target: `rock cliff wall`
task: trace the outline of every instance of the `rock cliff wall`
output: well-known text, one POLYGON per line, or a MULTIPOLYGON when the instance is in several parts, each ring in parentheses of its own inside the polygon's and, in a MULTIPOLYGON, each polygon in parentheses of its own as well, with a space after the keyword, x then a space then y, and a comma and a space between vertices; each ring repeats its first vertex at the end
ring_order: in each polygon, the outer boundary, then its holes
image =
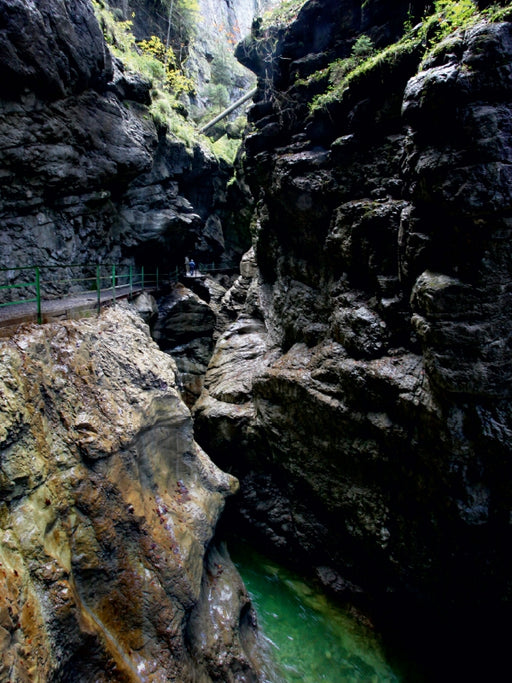
MULTIPOLYGON (((0 239, 3 267, 119 261, 152 264, 173 268, 192 250, 197 258, 210 261, 229 250, 229 240, 224 239, 220 219, 209 220, 221 198, 230 171, 198 144, 191 149, 156 126, 148 111, 151 86, 126 71, 118 60, 112 61, 89 1, 71 2, 44 0, 35 4, 26 0, 1 0, 0 5, 0 37, 3 47, 0 59, 0 215, 3 227, 0 239)), ((16 282, 16 273, 12 272, 10 282, 16 282)))
POLYGON ((256 639, 247 595, 236 570, 222 549, 214 548, 211 539, 225 498, 237 489, 237 480, 217 469, 193 439, 192 418, 176 389, 174 362, 151 341, 148 328, 135 313, 118 307, 95 319, 26 327, 0 347, 0 681, 26 681, 249 681, 257 679, 250 657, 256 639))
MULTIPOLYGON (((200 91, 211 79, 211 70, 210 65, 216 53, 223 49, 233 51, 236 44, 250 33, 252 21, 263 13, 265 9, 276 4, 274 0, 241 0, 216 2, 215 0, 199 0, 198 15, 198 29, 192 47, 191 57, 186 67, 195 71, 195 78, 200 91)), ((253 87, 253 75, 249 70, 246 75, 241 75, 231 93, 233 100, 242 95, 244 90, 253 87)))
POLYGON ((288 29, 266 39, 258 34, 239 48, 240 57, 260 75, 260 88, 251 114, 254 130, 245 143, 244 175, 256 200, 254 255, 247 257, 244 274, 226 299, 226 312, 237 318, 218 341, 196 410, 196 436, 216 461, 241 476, 240 510, 253 534, 314 570, 323 582, 354 601, 366 594, 394 610, 403 598, 409 618, 418 605, 507 608, 510 603, 510 495, 511 263, 510 122, 512 23, 483 21, 450 36, 424 59, 426 45, 413 41, 392 47, 358 73, 337 98, 310 115, 309 103, 326 88, 326 80, 305 78, 334 59, 347 57, 358 35, 368 33, 382 49, 398 38, 410 3, 397 3, 393 13, 382 13, 386 4, 311 0, 288 29), (273 54, 271 71, 262 63, 261 54, 273 54))
MULTIPOLYGON (((191 373, 189 403, 203 385, 197 369, 207 364, 213 339, 223 325, 195 412, 196 439, 217 462, 242 480, 237 511, 257 538, 315 573, 336 594, 367 607, 404 608, 408 620, 420 606, 443 610, 510 609, 511 414, 510 409, 510 119, 512 31, 509 14, 455 33, 427 54, 421 40, 393 46, 408 18, 418 19, 428 3, 399 1, 391 12, 382 0, 309 0, 290 28, 256 34, 239 48, 240 59, 258 74, 259 86, 243 157, 243 178, 255 202, 253 249, 242 259, 240 278, 224 297, 217 320, 201 298, 180 287, 160 306, 168 309, 157 331, 160 341, 179 351, 182 374, 191 373), (383 52, 324 106, 310 112, 311 100, 328 88, 324 67, 348 56, 362 32, 383 52)), ((227 559, 215 548, 204 554, 232 479, 214 468, 194 441, 189 413, 177 395, 173 361, 158 351, 136 319, 117 310, 100 320, 27 329, 2 345, 1 490, 0 642, 4 678, 135 680, 146 671, 150 680, 252 680, 250 655, 254 637, 244 589, 237 587, 227 614, 242 617, 242 635, 215 619, 225 580, 238 581, 227 559)), ((188 251, 219 255, 226 245, 213 211, 223 180, 217 162, 202 150, 172 140, 148 118, 149 87, 111 60, 88 2, 0 0, 1 75, 0 126, 0 246, 4 265, 119 259, 181 264, 188 251)))
POLYGON ((180 29, 180 23, 185 16, 182 3, 175 2, 172 7, 170 28, 169 23, 169 3, 165 0, 108 0, 108 4, 120 13, 123 19, 133 21, 133 30, 138 40, 148 39, 152 35, 158 35, 165 44, 168 37, 188 76, 193 79, 195 87, 190 99, 196 119, 206 113, 208 108, 208 84, 219 81, 215 78, 213 61, 221 62, 220 67, 224 73, 223 84, 227 86, 226 93, 232 103, 254 86, 254 75, 248 70, 243 68, 232 56, 235 45, 250 33, 252 21, 277 4, 280 0, 199 0, 195 3, 189 3, 188 18, 189 29, 184 34, 180 29))

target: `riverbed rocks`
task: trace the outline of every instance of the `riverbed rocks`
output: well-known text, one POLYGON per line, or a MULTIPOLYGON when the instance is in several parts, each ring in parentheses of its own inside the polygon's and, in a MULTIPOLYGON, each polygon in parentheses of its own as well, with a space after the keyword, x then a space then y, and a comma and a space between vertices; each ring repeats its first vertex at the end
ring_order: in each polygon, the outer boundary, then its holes
POLYGON ((249 600, 240 579, 225 552, 210 542, 226 497, 237 491, 237 479, 219 470, 194 440, 191 416, 177 391, 175 362, 150 339, 148 327, 136 313, 119 306, 94 319, 24 327, 0 346, 0 679, 4 681, 42 680, 175 681, 256 681, 252 658, 256 636, 249 600))
MULTIPOLYGON (((327 58, 346 57, 358 33, 368 32, 385 47, 401 21, 394 14, 386 25, 382 2, 365 3, 364 20, 356 10, 360 3, 313 0, 299 14, 296 22, 275 41, 273 86, 255 64, 261 83, 251 118, 255 127, 245 147, 244 176, 258 202, 253 220, 256 269, 244 304, 236 294, 225 301, 238 302, 239 319, 228 327, 216 347, 195 412, 197 438, 215 459, 241 478, 239 510, 247 521, 243 530, 311 569, 344 596, 384 603, 388 612, 399 604, 464 609, 469 601, 476 610, 511 604, 509 544, 510 479, 510 279, 509 125, 511 24, 481 22, 443 42, 424 60, 426 46, 412 43, 396 49, 354 78, 337 99, 304 119, 318 82, 310 87, 294 81, 306 62, 325 65, 327 58), (332 28, 331 41, 316 46, 310 18, 332 28), (347 8, 346 23, 334 25, 333 16, 347 8), (376 32, 367 31, 372 13, 381 28, 376 32)), ((242 47, 248 64, 264 37, 242 47)), ((398 3, 396 12, 405 18, 408 3, 398 3)))

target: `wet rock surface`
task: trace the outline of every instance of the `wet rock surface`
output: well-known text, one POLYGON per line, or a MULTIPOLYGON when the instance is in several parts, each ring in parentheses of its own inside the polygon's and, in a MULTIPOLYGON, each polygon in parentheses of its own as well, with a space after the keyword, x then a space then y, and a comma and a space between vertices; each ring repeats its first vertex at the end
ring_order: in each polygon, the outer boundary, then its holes
MULTIPOLYGON (((134 263, 161 267, 162 274, 183 265, 183 258, 193 252, 196 258, 211 261, 225 251, 231 256, 229 236, 226 240, 217 210, 224 200, 223 188, 231 171, 200 145, 187 146, 162 127, 156 126, 149 112, 150 84, 124 69, 120 61, 112 59, 89 1, 75 3, 46 0, 36 4, 23 0, 1 0, 0 38, 4 47, 0 61, 2 96, 0 103, 0 216, 4 227, 0 239, 3 267, 17 268, 35 264, 134 263)), ((24 277, 13 270, 5 284, 21 283, 24 277)), ((236 244, 233 249, 238 256, 247 248, 236 244)), ((15 289, 1 296, 23 296, 15 289)), ((79 277, 76 269, 70 277, 79 277)))
POLYGON ((250 657, 254 652, 255 633, 247 594, 229 558, 211 542, 225 498, 237 490, 237 480, 217 469, 194 440, 191 414, 177 393, 175 363, 151 341, 148 328, 134 312, 118 308, 104 312, 99 319, 26 327, 0 345, 0 680, 161 681, 256 680, 250 657))
POLYGON ((410 50, 355 79, 337 101, 305 120, 310 92, 295 83, 295 74, 312 62, 323 67, 332 56, 347 56, 357 33, 379 25, 371 35, 383 45, 391 40, 406 2, 387 23, 380 3, 365 3, 365 16, 358 15, 359 3, 314 0, 305 7, 288 31, 270 38, 277 51, 272 78, 257 64, 260 37, 243 46, 243 59, 260 75, 260 88, 251 117, 256 128, 245 144, 244 176, 258 202, 254 222, 257 272, 242 288, 240 282, 224 300, 240 315, 227 329, 215 348, 202 395, 195 407, 196 437, 218 463, 239 475, 242 487, 236 510, 248 521, 243 530, 315 571, 333 590, 356 601, 383 602, 389 614, 400 603, 410 617, 414 605, 461 609, 508 608, 511 599, 509 544, 510 470, 510 279, 509 124, 511 24, 478 24, 441 45, 422 63, 423 50, 410 50), (313 15, 317 26, 331 26, 328 44, 319 43, 310 23, 313 15), (345 24, 333 19, 345 11, 345 24))
MULTIPOLYGON (((170 353, 176 362, 184 400, 191 406, 201 393, 204 376, 212 353, 214 342, 213 336, 216 323, 216 316, 209 303, 182 284, 177 283, 169 294, 159 300, 158 316, 152 334, 162 350, 170 353)), ((203 284, 201 288, 203 297, 210 299, 203 284)))
MULTIPOLYGON (((367 33, 380 48, 397 38, 410 10, 421 16, 427 2, 396 2, 392 13, 382 1, 310 0, 291 26, 244 43, 238 55, 260 78, 244 153, 239 202, 252 192, 254 246, 241 262, 241 275, 227 292, 208 285, 179 286, 162 302, 156 324, 152 301, 140 305, 162 347, 175 355, 178 367, 149 340, 146 327, 129 313, 111 312, 95 320, 25 329, 1 346, 0 383, 0 621, 1 675, 10 680, 253 680, 254 629, 246 595, 223 549, 209 545, 226 495, 235 491, 234 479, 211 465, 198 443, 224 468, 239 476, 241 492, 226 525, 253 537, 314 574, 337 595, 365 609, 380 608, 410 626, 431 609, 435 617, 425 632, 449 627, 452 608, 472 626, 475 614, 489 607, 487 638, 501 608, 510 617, 511 412, 510 407, 510 159, 511 25, 481 23, 448 39, 424 60, 425 45, 407 49, 363 72, 334 102, 310 115, 310 99, 325 88, 325 78, 306 85, 300 80, 350 51, 360 33, 367 33), (177 385, 185 386, 188 406, 194 402, 195 434, 177 385)), ((0 0, 3 51, 0 74, 7 88, 0 106, 0 248, 7 263, 75 262, 137 259, 180 266, 192 248, 210 257, 242 249, 238 234, 230 248, 215 208, 224 171, 208 153, 172 140, 147 117, 148 87, 109 58, 88 3, 39 2, 0 0)))
POLYGON ((42 0, 35 5, 27 0, 16 0, 2 3, 2 42, 5 48, 0 59, 0 69, 3 75, 4 94, 19 95, 27 89, 36 92, 45 99, 51 100, 105 83, 108 79, 111 68, 111 61, 91 5, 87 0, 77 0, 72 8, 66 3, 59 3, 52 0, 42 0))

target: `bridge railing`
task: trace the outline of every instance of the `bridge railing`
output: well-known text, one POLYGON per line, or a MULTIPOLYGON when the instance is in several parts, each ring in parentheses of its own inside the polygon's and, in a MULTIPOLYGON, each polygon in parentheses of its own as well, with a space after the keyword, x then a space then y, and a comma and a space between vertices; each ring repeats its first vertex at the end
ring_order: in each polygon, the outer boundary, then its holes
MULTIPOLYGON (((128 297, 145 290, 157 291, 171 282, 177 282, 180 275, 178 267, 171 271, 165 271, 155 266, 136 266, 132 264, 113 263, 115 264, 61 264, 29 266, 8 268, 0 268, 0 308, 22 304, 34 304, 38 322, 42 321, 43 303, 86 294, 94 294, 99 312, 102 301, 108 300, 114 302, 119 296, 128 297)), ((195 275, 235 272, 239 265, 218 266, 214 263, 198 263, 195 270, 195 275)))
POLYGON ((157 267, 136 266, 132 264, 68 264, 62 265, 30 266, 14 268, 0 268, 0 308, 20 304, 35 304, 38 322, 42 321, 42 306, 44 302, 86 294, 95 294, 98 310, 103 299, 115 301, 118 296, 130 296, 145 290, 157 290, 169 282, 178 280, 178 269, 165 273, 157 267))

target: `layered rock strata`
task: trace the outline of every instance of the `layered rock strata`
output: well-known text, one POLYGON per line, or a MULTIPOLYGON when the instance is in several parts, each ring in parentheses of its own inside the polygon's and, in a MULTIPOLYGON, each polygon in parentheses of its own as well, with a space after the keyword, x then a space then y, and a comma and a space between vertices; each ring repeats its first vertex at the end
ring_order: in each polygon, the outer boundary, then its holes
POLYGON ((149 329, 135 313, 118 307, 95 319, 26 327, 0 345, 0 681, 81 681, 254 681, 257 677, 250 659, 256 645, 254 619, 241 579, 225 552, 212 544, 213 533, 226 496, 237 490, 237 480, 216 468, 194 440, 190 413, 177 392, 175 363, 150 340, 149 329))

